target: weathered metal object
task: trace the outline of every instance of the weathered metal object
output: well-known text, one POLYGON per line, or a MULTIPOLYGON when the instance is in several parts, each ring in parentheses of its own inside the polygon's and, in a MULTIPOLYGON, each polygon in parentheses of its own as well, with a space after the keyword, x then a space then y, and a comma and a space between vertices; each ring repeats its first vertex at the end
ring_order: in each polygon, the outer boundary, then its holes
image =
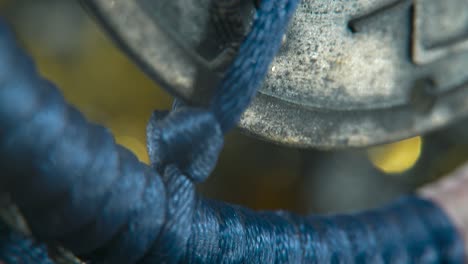
POLYGON ((216 19, 212 12, 218 2, 214 0, 201 0, 197 1, 185 0, 167 1, 137 0, 133 1, 123 0, 80 0, 84 5, 104 26, 121 47, 131 55, 146 72, 168 91, 187 100, 197 103, 204 103, 209 99, 225 68, 235 54, 235 46, 239 44, 246 32, 236 37, 240 30, 246 31, 252 16, 253 3, 245 0, 231 1, 240 3, 239 9, 240 21, 232 21, 230 34, 226 34, 216 27, 216 19), (237 26, 236 22, 246 24, 237 26))
MULTIPOLYGON (((334 148, 366 146, 401 139, 441 127, 468 114, 468 0, 345 0, 323 1, 303 0, 291 24, 283 45, 260 92, 241 120, 240 126, 249 133, 279 143, 303 147, 334 148)), ((231 58, 226 51, 230 41, 213 34, 210 8, 216 0, 173 0, 169 1, 85 0, 97 16, 151 76, 173 93, 195 102, 206 102, 219 78, 222 67, 231 58)), ((246 7, 242 9, 246 30, 252 15, 253 3, 238 0, 246 7)))

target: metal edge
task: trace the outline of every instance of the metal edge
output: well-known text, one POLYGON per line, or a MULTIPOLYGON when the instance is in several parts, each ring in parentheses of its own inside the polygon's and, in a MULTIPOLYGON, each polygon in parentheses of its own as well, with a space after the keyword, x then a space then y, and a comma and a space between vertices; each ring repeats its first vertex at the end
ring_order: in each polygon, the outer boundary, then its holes
POLYGON ((151 23, 145 13, 140 10, 133 1, 119 0, 80 0, 81 5, 97 20, 104 30, 117 45, 121 49, 152 79, 164 89, 172 95, 191 101, 196 101, 194 87, 193 83, 195 79, 196 72, 195 63, 189 59, 183 48, 179 47, 178 43, 165 33, 162 29, 158 28, 155 24, 151 23), (123 30, 125 24, 130 22, 126 18, 131 17, 134 21, 140 25, 148 25, 139 29, 143 32, 136 37, 136 32, 131 32, 123 30), (105 15, 115 8, 119 8, 121 16, 113 16, 105 15), (158 60, 154 60, 154 56, 167 56, 171 59, 165 59, 163 64, 158 60), (169 73, 163 75, 159 72, 169 73), (164 67, 166 70, 159 70, 164 67), (126 8, 121 8, 123 4, 126 8), (184 68, 184 72, 179 71, 184 68))
POLYGON ((464 117, 468 116, 468 81, 450 92, 440 95, 431 110, 427 112, 417 112, 411 104, 393 107, 391 111, 383 109, 356 111, 347 111, 321 110, 301 107, 264 94, 259 93, 242 117, 239 125, 242 132, 270 142, 293 147, 304 148, 312 148, 325 150, 366 147, 400 140, 439 129, 464 117), (381 117, 376 120, 375 116, 381 117))

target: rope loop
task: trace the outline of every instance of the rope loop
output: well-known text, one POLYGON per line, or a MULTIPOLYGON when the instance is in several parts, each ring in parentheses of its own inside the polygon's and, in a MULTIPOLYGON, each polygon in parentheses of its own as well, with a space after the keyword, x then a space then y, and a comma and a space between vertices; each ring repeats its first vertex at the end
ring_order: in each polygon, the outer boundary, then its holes
MULTIPOLYGON (((178 100, 172 112, 155 112, 148 127, 148 144, 152 167, 140 162, 132 152, 117 144, 107 128, 90 123, 78 110, 66 103, 55 86, 46 81, 38 74, 30 60, 15 43, 9 30, 0 23, 0 188, 9 194, 24 216, 34 237, 51 245, 61 245, 84 259, 97 263, 127 264, 132 263, 351 263, 464 263, 464 243, 450 219, 436 204, 415 196, 400 199, 383 208, 343 216, 334 215, 303 217, 283 212, 256 212, 242 207, 200 198, 196 194, 195 183, 205 180, 214 168, 223 143, 223 134, 234 126, 256 92, 281 44, 281 38, 299 0, 262 0, 250 32, 244 41, 234 62, 227 71, 209 107, 205 109, 186 105, 178 100)), ((41 254, 48 248, 24 242, 23 237, 3 242, 0 220, 0 256, 13 256, 23 260, 24 250, 35 246, 40 254, 37 263, 48 264, 47 256, 41 254), (9 246, 10 241, 20 247, 9 246)))
POLYGON ((148 140, 148 149, 151 162, 154 168, 161 174, 169 163, 177 166, 181 172, 189 177, 196 182, 202 182, 210 175, 215 166, 224 141, 222 132, 220 126, 215 117, 211 112, 201 109, 183 106, 177 108, 170 112, 154 112, 149 123, 147 128, 148 140))

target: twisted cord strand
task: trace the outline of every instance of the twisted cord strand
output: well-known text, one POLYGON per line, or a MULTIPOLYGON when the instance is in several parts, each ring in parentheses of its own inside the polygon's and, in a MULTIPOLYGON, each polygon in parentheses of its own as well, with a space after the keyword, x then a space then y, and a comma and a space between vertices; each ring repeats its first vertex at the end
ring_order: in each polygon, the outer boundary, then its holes
POLYGON ((117 144, 107 129, 90 123, 74 108, 68 105, 54 86, 39 76, 29 58, 25 56, 4 24, 0 23, 0 168, 2 172, 0 186, 10 193, 24 215, 35 237, 51 244, 60 244, 82 257, 99 263, 324 263, 356 262, 361 263, 464 263, 463 243, 452 224, 443 212, 431 202, 414 196, 406 197, 382 208, 352 215, 300 217, 286 212, 255 212, 241 207, 204 199, 196 195, 194 183, 204 181, 214 167, 223 141, 222 134, 235 124, 254 94, 278 48, 287 23, 298 1, 289 0, 263 0, 250 33, 241 47, 237 58, 225 76, 209 110, 188 107, 182 103, 169 113, 155 112, 148 127, 148 145, 153 168, 140 163, 132 153, 117 144))
POLYGON ((258 10, 249 34, 242 44, 239 50, 236 58, 225 74, 217 89, 212 104, 212 110, 219 121, 222 129, 225 133, 237 123, 241 115, 249 104, 267 73, 270 65, 280 47, 282 38, 287 28, 288 23, 292 16, 300 0, 263 0, 258 10))
POLYGON ((0 260, 4 261, 7 263, 20 263, 31 264, 35 263, 44 264, 55 264, 49 257, 47 253, 46 246, 42 245, 19 233, 12 230, 4 223, 0 221, 0 260))

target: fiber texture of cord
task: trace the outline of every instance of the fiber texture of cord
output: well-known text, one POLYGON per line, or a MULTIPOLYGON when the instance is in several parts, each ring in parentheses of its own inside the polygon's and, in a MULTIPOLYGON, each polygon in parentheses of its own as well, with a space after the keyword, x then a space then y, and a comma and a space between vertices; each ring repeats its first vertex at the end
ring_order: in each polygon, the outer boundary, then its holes
POLYGON ((46 246, 38 243, 32 240, 32 239, 12 230, 4 223, 0 221, 0 260, 6 263, 37 264, 55 264, 48 256, 46 246))
POLYGON ((226 74, 209 109, 200 109, 179 103, 170 113, 155 112, 148 127, 148 144, 152 167, 140 163, 132 153, 117 144, 107 129, 90 123, 74 108, 67 104, 54 85, 40 77, 29 58, 22 52, 4 23, 0 23, 0 171, 0 186, 11 195, 25 217, 35 238, 48 243, 61 245, 82 257, 98 263, 344 263, 464 263, 463 242, 450 221, 442 211, 431 202, 412 196, 401 199, 383 208, 353 215, 300 217, 286 212, 256 212, 240 207, 201 198, 195 193, 195 182, 201 182, 211 173, 223 143, 223 133, 235 124, 255 93, 279 47, 283 33, 298 1, 292 0, 262 0, 251 31, 241 46, 238 56, 226 74))

